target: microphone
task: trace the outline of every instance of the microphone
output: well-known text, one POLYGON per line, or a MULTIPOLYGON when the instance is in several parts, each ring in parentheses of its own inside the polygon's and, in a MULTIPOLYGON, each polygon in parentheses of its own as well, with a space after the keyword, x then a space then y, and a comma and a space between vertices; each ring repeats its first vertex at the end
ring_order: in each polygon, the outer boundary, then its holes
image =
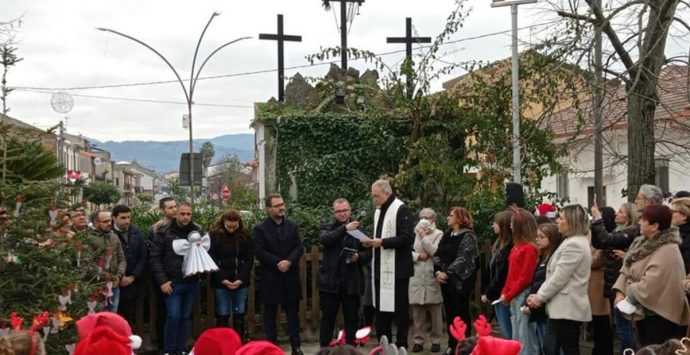
POLYGON ((354 220, 359 222, 360 221, 365 218, 367 214, 365 210, 361 210, 357 215, 354 220))

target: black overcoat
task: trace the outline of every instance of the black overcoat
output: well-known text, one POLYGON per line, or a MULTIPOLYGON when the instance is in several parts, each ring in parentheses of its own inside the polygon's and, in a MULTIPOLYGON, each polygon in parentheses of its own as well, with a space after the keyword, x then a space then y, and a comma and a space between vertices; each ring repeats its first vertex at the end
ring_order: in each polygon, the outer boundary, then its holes
POLYGON ((252 229, 252 237, 256 259, 260 262, 258 282, 262 303, 277 304, 298 302, 302 296, 301 291, 299 262, 304 249, 297 225, 288 219, 283 219, 282 223, 278 224, 269 217, 252 229), (282 260, 287 260, 291 262, 291 268, 284 273, 279 270, 277 265, 282 260))

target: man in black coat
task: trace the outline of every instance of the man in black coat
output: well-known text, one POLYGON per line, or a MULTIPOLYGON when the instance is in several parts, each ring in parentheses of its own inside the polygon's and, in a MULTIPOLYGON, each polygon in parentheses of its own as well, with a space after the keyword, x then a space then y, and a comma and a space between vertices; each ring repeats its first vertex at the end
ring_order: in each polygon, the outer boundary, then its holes
POLYGON ((260 262, 259 281, 259 287, 264 308, 264 330, 269 341, 277 344, 276 316, 278 304, 286 312, 288 323, 288 328, 293 355, 302 355, 298 313, 301 296, 301 289, 299 269, 299 262, 304 250, 301 238, 296 224, 285 217, 286 205, 281 195, 271 194, 266 199, 266 206, 269 216, 252 230, 255 255, 260 262))
POLYGON ((322 226, 320 234, 323 256, 319 271, 317 284, 319 289, 322 308, 322 315, 320 329, 320 347, 327 347, 333 338, 333 333, 336 316, 341 304, 342 304, 345 326, 346 342, 351 345, 355 345, 355 335, 359 321, 359 305, 361 296, 364 291, 364 279, 363 266, 371 260, 371 251, 363 246, 359 240, 348 234, 348 231, 359 229, 360 222, 351 220, 351 208, 349 202, 342 197, 333 202, 333 220, 322 226))
POLYGON ((193 306, 198 296, 200 287, 198 274, 184 278, 183 267, 184 256, 176 254, 173 248, 173 242, 178 239, 186 239, 194 231, 201 233, 199 226, 192 222, 192 206, 186 203, 180 203, 175 219, 158 231, 152 243, 150 254, 150 264, 153 272, 154 280, 161 290, 166 307, 167 314, 164 331, 164 352, 168 354, 178 354, 186 351, 186 343, 190 332, 193 306))
POLYGON ((132 326, 135 322, 135 308, 136 300, 140 295, 139 289, 142 275, 146 267, 148 260, 148 251, 141 235, 140 231, 131 224, 131 209, 125 205, 116 205, 111 212, 113 220, 112 231, 117 235, 120 240, 127 263, 125 275, 120 281, 120 301, 118 309, 118 314, 122 315, 132 326))
POLYGON ((385 334, 390 341, 392 337, 392 323, 394 318, 397 326, 397 332, 395 344, 399 347, 407 347, 407 339, 409 324, 409 298, 408 294, 409 280, 413 273, 412 247, 414 242, 413 217, 406 205, 394 196, 389 182, 385 180, 379 180, 373 183, 371 190, 372 200, 376 206, 374 238, 363 242, 364 246, 373 248, 372 276, 374 283, 374 305, 376 309, 376 326, 378 339, 385 334))

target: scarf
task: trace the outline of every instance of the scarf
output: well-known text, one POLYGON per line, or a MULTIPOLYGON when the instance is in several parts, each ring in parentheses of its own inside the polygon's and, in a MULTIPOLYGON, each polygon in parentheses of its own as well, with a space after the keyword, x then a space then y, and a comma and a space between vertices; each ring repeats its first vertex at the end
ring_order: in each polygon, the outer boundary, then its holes
POLYGON ((625 266, 629 267, 634 263, 647 257, 663 245, 671 243, 680 244, 681 240, 678 233, 678 230, 675 226, 658 233, 656 237, 648 238, 641 236, 637 237, 633 242, 627 252, 624 261, 625 266))

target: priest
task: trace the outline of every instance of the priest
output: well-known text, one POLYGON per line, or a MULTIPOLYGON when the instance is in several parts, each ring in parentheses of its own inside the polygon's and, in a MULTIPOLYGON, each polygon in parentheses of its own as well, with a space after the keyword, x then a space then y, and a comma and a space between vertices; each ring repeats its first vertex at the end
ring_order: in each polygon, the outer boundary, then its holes
POLYGON ((399 347, 407 347, 409 320, 409 307, 408 292, 409 280, 413 273, 412 247, 414 242, 413 223, 413 217, 406 205, 394 195, 389 182, 385 180, 377 180, 371 186, 371 196, 376 208, 374 216, 374 231, 373 238, 362 242, 364 246, 373 248, 372 271, 370 281, 373 287, 373 303, 376 310, 375 318, 377 334, 377 339, 386 334, 388 339, 392 339, 392 323, 395 319, 397 330, 395 344, 399 347))

